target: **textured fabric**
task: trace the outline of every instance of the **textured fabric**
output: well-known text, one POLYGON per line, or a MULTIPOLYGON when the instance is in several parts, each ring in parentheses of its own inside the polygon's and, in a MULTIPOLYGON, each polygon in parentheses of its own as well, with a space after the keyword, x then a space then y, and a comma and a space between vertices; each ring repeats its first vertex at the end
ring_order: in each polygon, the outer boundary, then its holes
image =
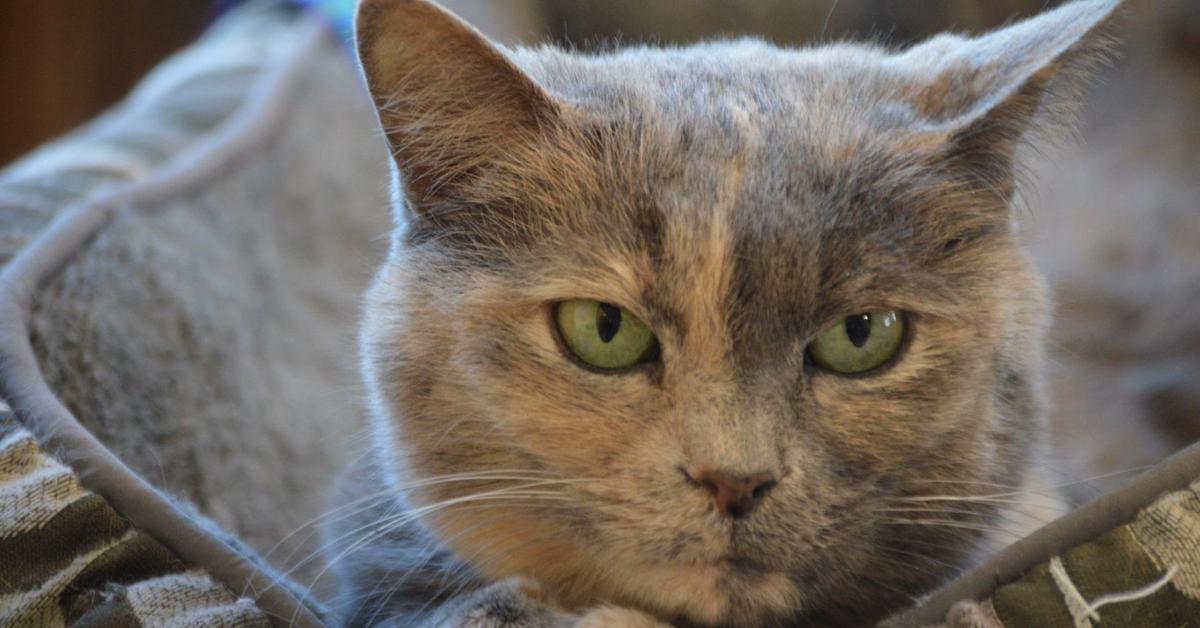
POLYGON ((1200 480, 1187 490, 1175 492, 1158 501, 1139 516, 1130 527, 1130 531, 1160 571, 1174 566, 1179 570, 1172 582, 1180 592, 1193 600, 1200 601, 1200 480))
POLYGON ((1128 600, 1112 605, 1113 595, 1128 594, 1138 598, 1175 591, 1190 601, 1177 609, 1172 601, 1157 607, 1169 618, 1173 612, 1200 612, 1187 606, 1196 599, 1183 594, 1192 590, 1186 576, 1195 570, 1196 553, 1190 550, 1198 540, 1194 521, 1196 484, 1200 475, 1200 443, 1172 456, 1116 490, 1099 497, 1018 540, 910 608, 897 613, 880 624, 892 628, 909 628, 944 624, 955 616, 955 610, 990 602, 997 613, 1012 613, 1011 625, 1064 625, 1053 616, 1063 611, 1074 622, 1071 610, 1083 598, 1089 608, 1103 600, 1105 608, 1123 606, 1128 600), (1044 612, 1017 617, 1030 605, 1040 605, 1044 612), (1145 535, 1145 527, 1152 522, 1153 535, 1145 535), (1164 593, 1168 580, 1174 581, 1164 593))
MULTIPOLYGON (((359 298, 384 247, 388 227, 386 151, 350 57, 329 40, 303 70, 301 82, 260 142, 201 182, 117 209, 115 217, 35 294, 30 324, 39 366, 54 393, 91 433, 152 484, 186 501, 302 581, 320 572, 314 529, 304 527, 322 510, 322 499, 361 417, 353 340, 359 298)), ((277 12, 235 14, 192 48, 153 72, 118 109, 0 173, 0 264, 14 254, 64 209, 122 185, 136 184, 206 142, 256 97, 258 82, 295 51, 300 28, 277 12)))
POLYGON ((945 625, 954 628, 1096 628, 1107 626, 1146 628, 1193 625, 1200 616, 1200 602, 1195 579, 1200 567, 1200 481, 1186 489, 1166 494, 1141 511, 1131 523, 1117 527, 1090 542, 1069 549, 1039 565, 1014 582, 999 586, 988 601, 960 604, 951 611, 945 625))
POLYGON ((161 544, 130 526, 102 498, 83 489, 68 468, 43 453, 31 433, 17 425, 7 412, 0 413, 0 626, 102 625, 107 626, 206 626, 257 627, 270 625, 265 614, 248 599, 241 599, 203 573, 189 570, 161 544))
POLYGON ((0 625, 81 622, 87 625, 130 625, 129 617, 155 625, 244 625, 265 615, 210 579, 215 577, 273 611, 273 622, 315 626, 321 613, 307 586, 294 584, 321 571, 311 523, 357 418, 353 336, 357 300, 384 246, 378 235, 386 232, 386 151, 350 58, 310 22, 264 4, 241 11, 150 75, 119 108, 0 172, 0 389, 41 443, 19 438, 6 477, 34 468, 35 482, 0 507, 2 593, 0 625), (195 505, 170 500, 150 484, 195 505), (54 457, 33 457, 39 444, 54 457), (230 613, 205 610, 231 604, 230 613))

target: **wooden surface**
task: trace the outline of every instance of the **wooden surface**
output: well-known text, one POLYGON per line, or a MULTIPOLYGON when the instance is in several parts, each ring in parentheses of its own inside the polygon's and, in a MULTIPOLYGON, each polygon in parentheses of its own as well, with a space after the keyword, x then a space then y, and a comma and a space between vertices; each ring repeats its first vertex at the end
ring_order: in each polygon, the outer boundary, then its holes
POLYGON ((0 168, 45 141, 85 122, 121 98, 158 61, 195 38, 210 17, 211 0, 0 0, 0 168))

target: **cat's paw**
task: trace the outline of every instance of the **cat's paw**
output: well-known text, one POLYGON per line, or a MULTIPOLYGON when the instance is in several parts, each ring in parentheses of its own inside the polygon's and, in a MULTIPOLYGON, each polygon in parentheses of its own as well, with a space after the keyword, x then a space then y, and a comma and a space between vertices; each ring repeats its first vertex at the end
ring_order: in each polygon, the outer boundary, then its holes
POLYGON ((532 581, 521 578, 509 578, 454 599, 440 610, 438 620, 427 623, 438 628, 562 628, 571 624, 572 616, 541 602, 539 587, 532 581))
POLYGON ((522 578, 508 578, 455 600, 443 612, 443 617, 432 623, 439 628, 562 628, 572 626, 575 616, 559 610, 541 601, 541 593, 536 583, 522 578))
POLYGON ((990 603, 982 604, 972 601, 963 601, 954 605, 948 613, 946 623, 940 628, 1003 628, 1002 624, 992 608, 990 603))
POLYGON ((672 628, 669 624, 664 623, 653 617, 640 611, 618 607, 604 606, 587 611, 572 624, 572 628, 672 628))
POLYGON ((441 628, 673 628, 642 611, 612 606, 602 606, 577 614, 561 610, 546 602, 537 583, 521 578, 510 578, 474 592, 457 600, 448 608, 445 617, 433 624, 441 628))

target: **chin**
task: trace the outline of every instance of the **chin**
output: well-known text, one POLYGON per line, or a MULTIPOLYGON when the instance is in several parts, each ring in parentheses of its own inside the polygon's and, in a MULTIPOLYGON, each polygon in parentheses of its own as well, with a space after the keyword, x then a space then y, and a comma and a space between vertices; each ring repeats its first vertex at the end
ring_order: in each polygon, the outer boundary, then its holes
POLYGON ((766 569, 743 559, 722 558, 699 564, 662 563, 658 564, 635 564, 613 575, 614 599, 667 619, 680 626, 715 627, 752 627, 786 625, 798 615, 803 597, 794 581, 785 573, 766 569))

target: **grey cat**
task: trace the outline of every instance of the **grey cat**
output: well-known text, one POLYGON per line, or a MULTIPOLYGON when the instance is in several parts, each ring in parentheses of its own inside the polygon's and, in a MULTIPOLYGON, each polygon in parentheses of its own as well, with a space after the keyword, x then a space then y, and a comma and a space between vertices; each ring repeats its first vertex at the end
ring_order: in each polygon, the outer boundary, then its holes
POLYGON ((389 255, 367 296, 360 348, 373 419, 373 447, 342 483, 342 505, 325 535, 341 585, 338 606, 345 624, 467 626, 862 625, 910 604, 986 551, 1055 513, 1054 500, 1032 500, 1043 435, 1042 340, 1047 314, 1043 284, 1019 244, 1012 214, 1017 146, 1062 127, 1074 82, 1106 49, 1103 31, 1119 0, 1082 0, 976 39, 943 35, 901 52, 850 44, 786 50, 753 39, 586 55, 549 47, 503 50, 451 15, 425 0, 364 0, 357 16, 359 56, 395 159, 395 229, 389 255))

